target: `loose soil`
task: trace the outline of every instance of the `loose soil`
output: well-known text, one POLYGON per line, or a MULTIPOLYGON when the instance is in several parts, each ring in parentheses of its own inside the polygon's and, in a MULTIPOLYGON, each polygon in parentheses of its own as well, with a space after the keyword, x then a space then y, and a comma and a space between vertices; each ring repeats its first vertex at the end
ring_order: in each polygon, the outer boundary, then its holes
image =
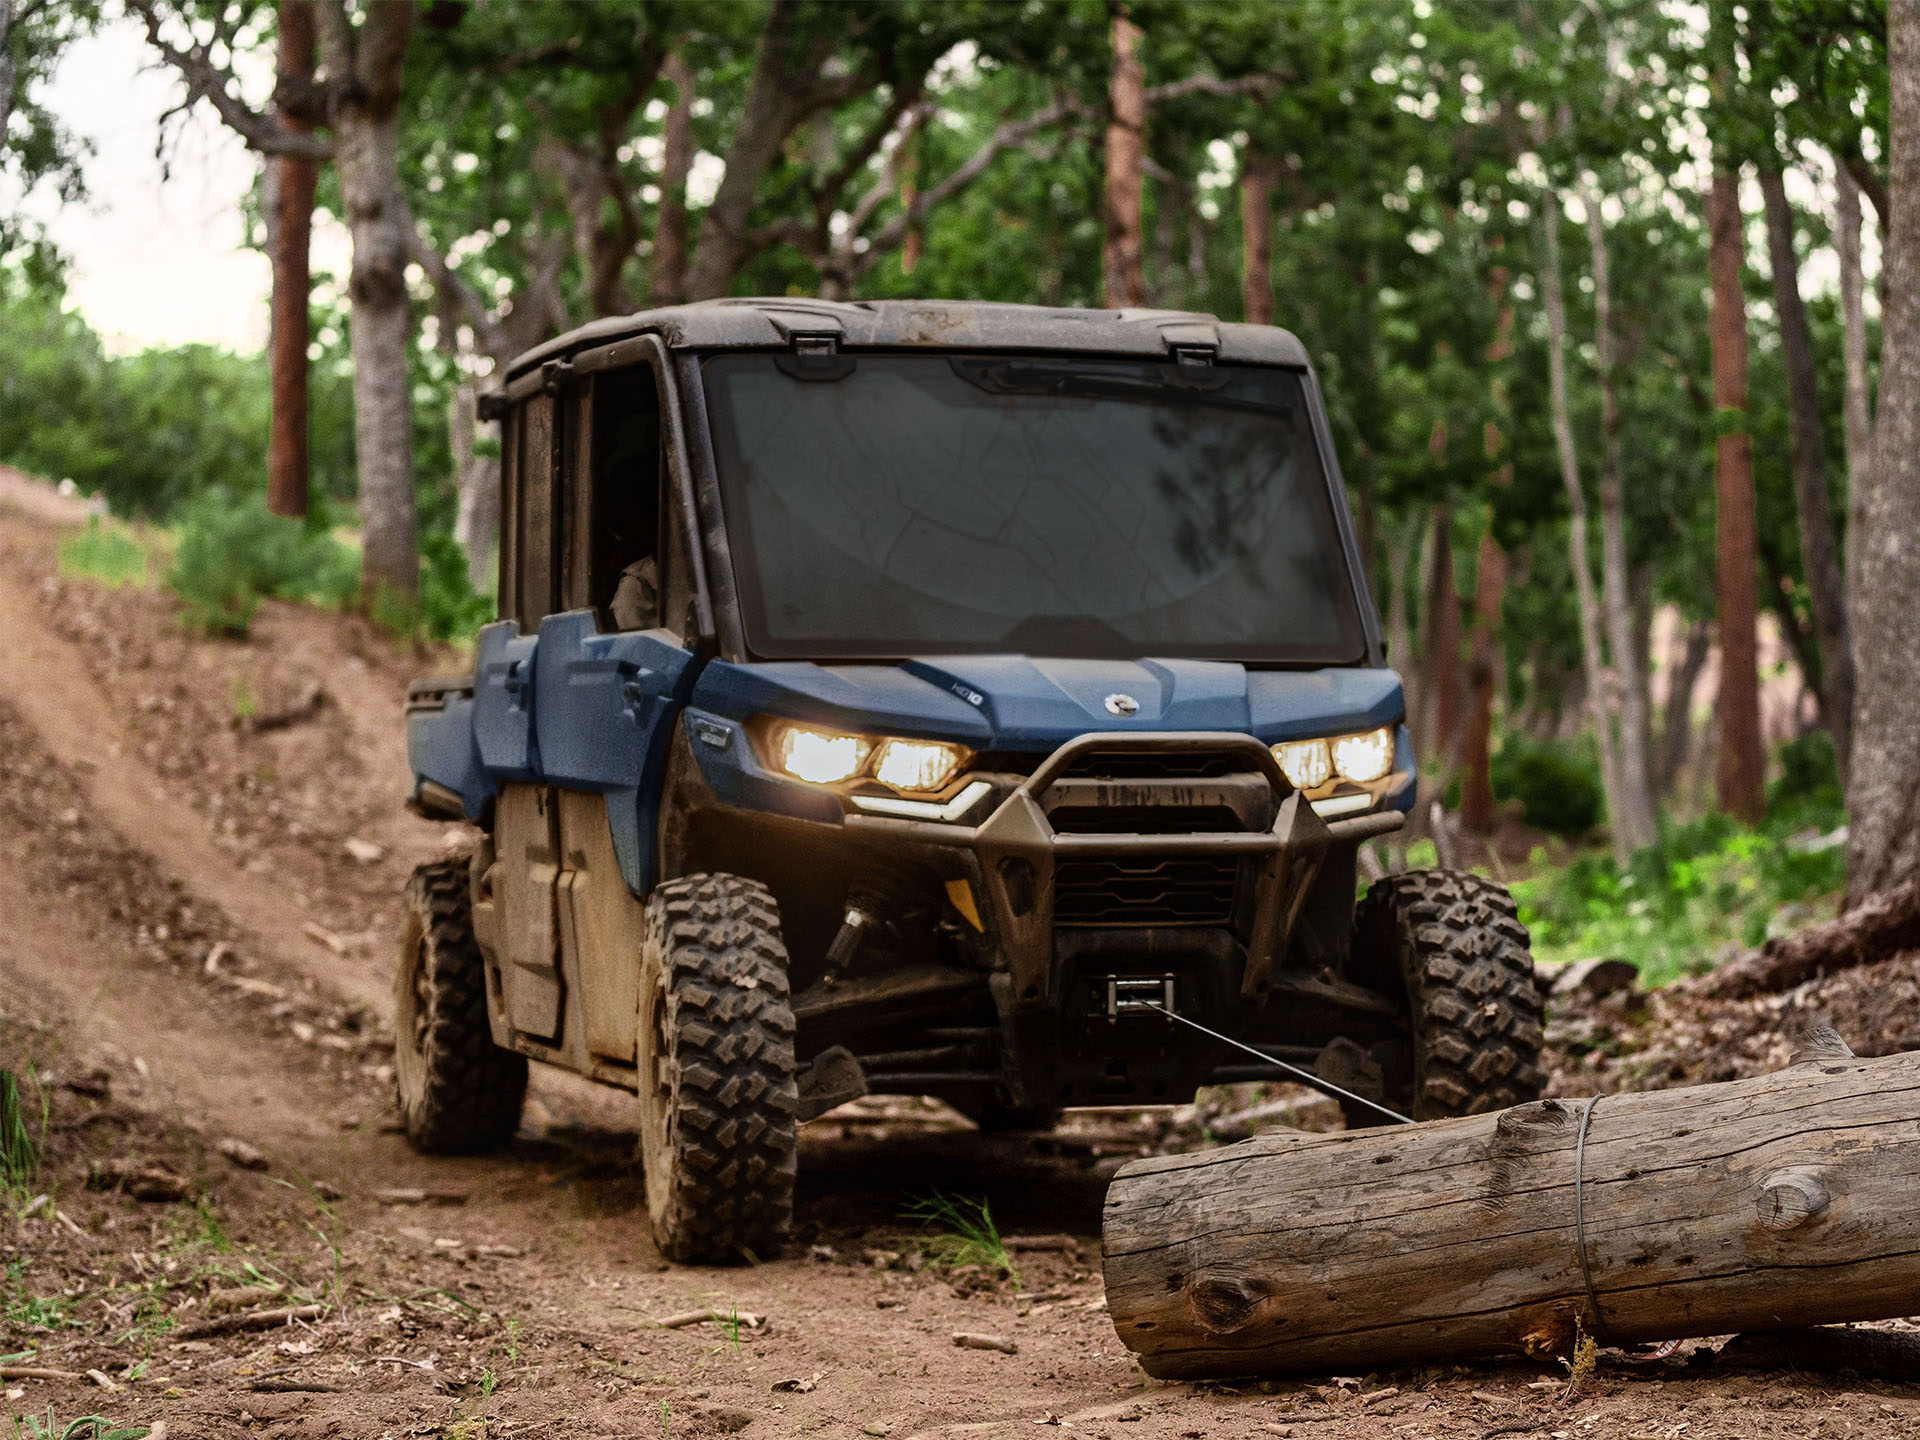
MULTIPOLYGON (((1143 1377, 1105 1319, 1099 1273, 1099 1212, 1107 1176, 1129 1156, 1246 1133, 1256 1099, 1264 1122, 1331 1128, 1338 1111, 1304 1092, 1238 1087, 1179 1110, 1079 1112, 1053 1137, 989 1137, 930 1101, 864 1101, 803 1128, 797 1240, 789 1259, 730 1271, 668 1266, 648 1241, 629 1100, 548 1071, 537 1073, 521 1135, 504 1156, 437 1161, 414 1156, 392 1127, 388 986, 398 898, 410 867, 465 845, 464 832, 407 814, 401 702, 409 675, 461 662, 399 645, 359 620, 269 602, 246 642, 211 641, 182 629, 167 593, 59 577, 54 545, 75 509, 19 476, 0 475, 0 622, 11 681, 0 694, 0 1066, 16 1071, 41 1158, 0 1217, 0 1363, 74 1377, 0 1379, 19 1435, 92 1415, 181 1437, 864 1436, 1027 1436, 1037 1424, 1099 1437, 1624 1436, 1920 1435, 1920 1389, 1840 1379, 1716 1372, 1699 1346, 1650 1364, 1605 1352, 1592 1376, 1527 1362, 1241 1386, 1160 1385, 1143 1377), (942 1265, 905 1209, 934 1193, 986 1198, 1003 1233, 1043 1242, 1014 1254, 1019 1276, 942 1265), (956 1346, 961 1332, 1004 1340, 1015 1353, 956 1346), (273 1329, 235 1329, 238 1318, 291 1310, 273 1329), (692 1309, 715 1318, 677 1329, 654 1322, 692 1309)), ((1716 1079, 1779 1063, 1791 1015, 1823 1007, 1862 1052, 1910 1045, 1920 961, 1905 960, 1744 1007, 1623 996, 1556 1007, 1556 1087, 1563 1092, 1716 1079)))

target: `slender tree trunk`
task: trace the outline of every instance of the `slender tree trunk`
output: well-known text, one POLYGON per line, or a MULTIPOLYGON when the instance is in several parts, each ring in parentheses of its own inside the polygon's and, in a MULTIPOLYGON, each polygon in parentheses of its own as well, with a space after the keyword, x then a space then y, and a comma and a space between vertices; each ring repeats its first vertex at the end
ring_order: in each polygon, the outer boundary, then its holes
POLYGON ((1872 660, 1858 674, 1850 787, 1849 902, 1854 903, 1920 875, 1920 680, 1920 565, 1915 558, 1920 539, 1920 0, 1894 0, 1889 7, 1891 222, 1886 231, 1882 286, 1884 325, 1879 412, 1858 529, 1850 538, 1849 596, 1858 651, 1872 660))
POLYGON ((1868 488, 1867 473, 1871 458, 1873 423, 1863 302, 1864 285, 1861 252, 1862 218, 1859 187, 1846 165, 1836 162, 1837 201, 1834 240, 1839 259, 1844 335, 1844 435, 1848 481, 1848 535, 1858 535, 1859 508, 1868 488))
POLYGON ((1243 317, 1247 323, 1272 324, 1274 306, 1271 258, 1271 210, 1276 168, 1272 159, 1249 145, 1244 149, 1240 191, 1243 243, 1242 289, 1243 293, 1243 317))
POLYGON ((1710 333, 1717 434, 1716 449, 1716 592, 1721 653, 1716 780, 1717 802, 1724 813, 1755 824, 1764 815, 1764 754, 1760 723, 1757 648, 1757 541, 1751 443, 1746 427, 1747 387, 1747 335, 1742 273, 1743 233, 1736 171, 1715 171, 1708 206, 1712 300, 1710 333))
POLYGON ((1434 507, 1432 564, 1426 598, 1427 701, 1431 709, 1426 740, 1447 769, 1458 763, 1464 705, 1461 653, 1461 616, 1452 545, 1453 514, 1449 503, 1434 507))
POLYGON ((652 302, 661 305, 679 304, 685 299, 688 231, 686 189, 693 156, 692 123, 695 96, 694 75, 683 55, 676 49, 664 63, 663 73, 675 86, 675 99, 665 118, 663 130, 663 153, 659 184, 660 193, 652 247, 652 302))
POLYGON ((1506 580, 1506 557, 1493 538, 1491 523, 1480 539, 1476 570, 1475 609, 1469 680, 1470 699, 1463 748, 1463 777, 1461 824, 1467 830, 1488 835, 1496 828, 1497 812, 1491 781, 1491 737, 1500 649, 1500 620, 1506 580))
POLYGON ((1760 171, 1760 186, 1764 199, 1771 265, 1789 388, 1789 425, 1802 557, 1820 658, 1819 685, 1822 711, 1834 744, 1842 780, 1846 777, 1850 752, 1854 668, 1847 622, 1844 586, 1834 528, 1812 344, 1806 314, 1798 286, 1793 217, 1780 171, 1771 168, 1760 171))
POLYGON ((355 431, 362 533, 362 600, 371 604, 385 592, 410 610, 417 605, 419 588, 408 353, 413 317, 405 280, 411 224, 398 170, 398 109, 401 73, 416 14, 411 0, 371 0, 357 35, 344 0, 324 0, 317 10, 328 70, 335 77, 352 76, 356 83, 339 87, 332 116, 336 161, 353 252, 348 289, 354 376, 355 431))
POLYGON ((14 99, 17 80, 17 71, 9 42, 14 26, 15 0, 0 0, 0 152, 5 151, 7 130, 14 99))
MULTIPOLYGON (((276 515, 306 517, 309 506, 308 380, 309 376, 310 232, 318 178, 318 163, 306 157, 283 155, 266 160, 276 173, 270 243, 272 271, 270 350, 271 413, 268 458, 268 508, 276 515)), ((277 67, 281 92, 291 94, 312 87, 316 40, 311 0, 285 0, 280 8, 277 67)), ((305 131, 311 128, 297 105, 278 105, 278 120, 285 128, 305 131)))
POLYGON ((1701 673, 1710 655, 1714 631, 1711 622, 1700 620, 1689 623, 1680 660, 1671 677, 1666 702, 1656 783, 1661 795, 1669 794, 1685 763, 1693 741, 1692 700, 1701 673))
POLYGON ((1541 268, 1544 305, 1547 313, 1550 402, 1562 478, 1570 509, 1569 558, 1574 580, 1582 650, 1582 673, 1587 704, 1592 714, 1603 784, 1607 796, 1614 857, 1623 868, 1633 854, 1620 820, 1620 777, 1605 681, 1600 619, 1589 559, 1588 512, 1580 477, 1567 393, 1565 356, 1567 327, 1562 283, 1559 235, 1560 213, 1558 195, 1549 187, 1542 197, 1543 261, 1541 268))
POLYGON ((1417 568, 1417 557, 1424 543, 1421 515, 1416 509, 1410 518, 1404 534, 1397 545, 1394 531, 1390 526, 1386 532, 1387 635, 1389 660, 1402 677, 1405 714, 1417 725, 1422 714, 1423 697, 1418 659, 1414 652, 1408 593, 1408 575, 1417 568))
POLYGON ((1618 397, 1617 354, 1611 319, 1609 259, 1600 195, 1583 186, 1595 286, 1596 358, 1602 399, 1603 459, 1599 491, 1602 533, 1603 616, 1611 660, 1609 669, 1619 729, 1618 763, 1620 788, 1613 820, 1616 842, 1631 854, 1652 843, 1658 837, 1649 785, 1644 700, 1638 681, 1640 667, 1635 652, 1624 527, 1619 438, 1621 419, 1618 397))
POLYGON ((1115 12, 1111 21, 1112 64, 1109 89, 1110 118, 1105 137, 1105 241, 1103 251, 1104 303, 1111 308, 1132 308, 1146 305, 1142 226, 1142 181, 1146 111, 1143 67, 1137 50, 1142 31, 1122 13, 1115 12))
MULTIPOLYGON (((483 455, 475 453, 479 429, 475 409, 476 387, 470 383, 459 386, 450 413, 450 438, 457 467, 456 482, 458 501, 453 534, 466 555, 469 582, 477 593, 485 593, 494 585, 500 502, 500 461, 497 454, 483 455)), ((497 424, 488 422, 490 437, 497 439, 497 424)))

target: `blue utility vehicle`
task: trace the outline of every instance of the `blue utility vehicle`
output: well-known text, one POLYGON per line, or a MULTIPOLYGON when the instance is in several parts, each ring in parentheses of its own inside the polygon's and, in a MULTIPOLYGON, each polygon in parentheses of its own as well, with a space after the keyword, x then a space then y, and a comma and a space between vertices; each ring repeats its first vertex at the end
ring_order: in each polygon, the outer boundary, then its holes
MULTIPOLYGON (((1538 1096, 1541 1010, 1523 928, 1501 887, 1462 872, 1410 873, 1375 881, 1356 908, 1358 847, 1401 826, 1416 785, 1400 680, 1388 668, 1312 366, 1286 331, 1180 312, 1051 310, 1000 304, 726 299, 597 321, 523 355, 486 404, 504 422, 499 621, 481 632, 472 675, 416 682, 407 705, 415 807, 477 827, 472 857, 423 866, 410 884, 398 984, 398 1089, 408 1135, 426 1151, 476 1151, 516 1130, 531 1057, 636 1093, 648 1208, 663 1253, 690 1262, 776 1254, 791 1219, 798 1123, 867 1092, 937 1095, 989 1127, 1044 1128, 1066 1107, 1184 1103, 1200 1085, 1276 1078, 1264 1055, 1417 1119, 1506 1107, 1538 1096)), ((1354 1124, 1381 1117, 1348 1099, 1354 1124)))

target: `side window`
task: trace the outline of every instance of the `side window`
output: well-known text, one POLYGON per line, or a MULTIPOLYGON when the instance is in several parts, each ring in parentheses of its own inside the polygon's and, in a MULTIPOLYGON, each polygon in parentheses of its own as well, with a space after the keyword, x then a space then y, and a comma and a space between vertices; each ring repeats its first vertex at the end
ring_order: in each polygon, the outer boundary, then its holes
POLYGON ((523 402, 515 419, 512 506, 515 617, 526 632, 558 607, 555 510, 555 400, 551 395, 535 394, 523 402))
POLYGON ((653 370, 642 365, 595 375, 588 417, 592 436, 590 482, 591 508, 580 531, 585 585, 578 602, 592 605, 604 627, 626 630, 655 628, 667 623, 661 602, 668 566, 660 544, 665 466, 659 396, 653 370))

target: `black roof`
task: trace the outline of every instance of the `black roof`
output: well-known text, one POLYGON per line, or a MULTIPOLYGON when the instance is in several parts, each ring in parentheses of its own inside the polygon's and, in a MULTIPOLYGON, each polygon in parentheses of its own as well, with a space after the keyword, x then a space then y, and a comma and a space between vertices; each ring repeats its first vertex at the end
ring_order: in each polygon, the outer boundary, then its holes
POLYGON ((512 362, 503 381, 525 373, 546 361, 642 333, 655 332, 672 348, 782 348, 797 335, 832 336, 848 348, 946 347, 999 350, 1088 352, 1159 358, 1177 346, 1208 347, 1223 361, 1306 366, 1309 358, 1296 336, 1278 327, 1223 322, 1204 313, 1148 309, 1092 310, 975 301, 891 300, 836 302, 807 298, 769 297, 717 299, 593 321, 524 353, 512 362))

